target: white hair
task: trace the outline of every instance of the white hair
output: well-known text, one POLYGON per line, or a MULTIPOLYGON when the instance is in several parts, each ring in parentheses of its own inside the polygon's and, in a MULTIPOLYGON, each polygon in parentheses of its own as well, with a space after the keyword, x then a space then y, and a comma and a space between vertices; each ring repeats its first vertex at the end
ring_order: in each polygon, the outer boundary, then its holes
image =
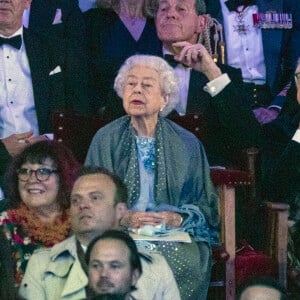
POLYGON ((179 91, 178 82, 177 78, 173 69, 165 60, 161 58, 156 56, 146 55, 135 55, 128 58, 121 67, 115 80, 114 84, 114 88, 117 93, 119 97, 123 97, 124 84, 130 70, 135 66, 139 65, 151 68, 155 70, 159 74, 160 82, 160 87, 162 91, 163 96, 166 101, 166 105, 160 113, 161 116, 165 116, 169 114, 175 107, 179 100, 179 91))

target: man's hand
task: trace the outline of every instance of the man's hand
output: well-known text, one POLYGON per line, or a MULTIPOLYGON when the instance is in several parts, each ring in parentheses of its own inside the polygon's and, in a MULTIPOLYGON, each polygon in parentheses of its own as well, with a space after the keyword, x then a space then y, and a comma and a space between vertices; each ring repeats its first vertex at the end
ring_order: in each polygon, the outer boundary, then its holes
POLYGON ((34 136, 29 138, 28 140, 29 144, 33 144, 41 141, 48 140, 48 137, 45 135, 42 135, 38 136, 34 136))
POLYGON ((180 52, 174 56, 175 60, 187 66, 192 68, 197 71, 202 72, 208 79, 210 81, 222 75, 222 73, 220 69, 213 60, 209 53, 207 51, 205 47, 201 44, 193 44, 186 42, 177 42, 172 44, 175 53, 177 53, 179 48, 180 52))
POLYGON ((256 118, 260 124, 265 124, 270 122, 277 118, 278 114, 279 116, 279 112, 277 109, 269 108, 265 108, 261 107, 253 110, 253 112, 256 118))
POLYGON ((33 131, 32 130, 30 131, 18 134, 13 134, 1 140, 4 145, 5 145, 6 149, 11 156, 14 156, 18 154, 29 145, 29 140, 32 135, 33 135, 33 131))
POLYGON ((18 154, 24 150, 28 145, 33 144, 40 141, 48 139, 47 138, 47 137, 43 135, 37 137, 33 136, 33 130, 26 132, 18 134, 13 134, 1 140, 4 145, 5 145, 6 149, 11 156, 14 156, 18 154))

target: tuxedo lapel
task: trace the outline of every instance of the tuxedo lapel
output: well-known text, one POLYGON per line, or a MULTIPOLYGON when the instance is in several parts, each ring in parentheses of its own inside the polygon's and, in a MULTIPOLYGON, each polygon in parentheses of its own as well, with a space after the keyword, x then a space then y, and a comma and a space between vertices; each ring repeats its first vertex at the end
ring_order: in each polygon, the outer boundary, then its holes
POLYGON ((48 54, 45 51, 46 47, 42 48, 41 44, 29 31, 24 28, 24 39, 26 50, 27 55, 30 67, 34 98, 39 127, 41 133, 45 133, 45 132, 49 126, 46 122, 50 121, 49 120, 50 95, 51 95, 50 87, 48 77, 49 79, 49 68, 50 70, 48 54))
POLYGON ((56 11, 56 1, 46 0, 33 0, 30 9, 29 25, 29 29, 38 30, 49 27, 52 23, 55 17, 56 11))

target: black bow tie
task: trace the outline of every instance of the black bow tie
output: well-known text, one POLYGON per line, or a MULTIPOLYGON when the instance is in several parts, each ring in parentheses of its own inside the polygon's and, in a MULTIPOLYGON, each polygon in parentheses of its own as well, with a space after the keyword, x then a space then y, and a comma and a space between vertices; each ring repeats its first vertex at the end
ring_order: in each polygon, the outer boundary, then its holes
POLYGON ((13 47, 17 49, 20 49, 21 47, 22 42, 21 35, 17 35, 17 36, 10 38, 6 38, 0 37, 0 46, 4 45, 5 44, 11 45, 13 47))
POLYGON ((229 10, 230 11, 234 11, 240 6, 247 6, 254 5, 256 4, 256 0, 227 0, 225 3, 229 10))
POLYGON ((179 63, 180 62, 178 62, 174 59, 174 55, 169 54, 165 54, 164 57, 164 59, 168 62, 171 67, 175 68, 179 63))

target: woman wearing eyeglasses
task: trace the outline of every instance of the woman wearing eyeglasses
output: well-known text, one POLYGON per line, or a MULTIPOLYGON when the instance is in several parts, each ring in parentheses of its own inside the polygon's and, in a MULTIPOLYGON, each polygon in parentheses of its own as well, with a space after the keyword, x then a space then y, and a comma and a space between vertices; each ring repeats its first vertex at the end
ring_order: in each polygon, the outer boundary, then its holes
POLYGON ((59 143, 52 141, 43 141, 29 146, 21 153, 15 157, 8 168, 6 176, 6 192, 8 209, 0 214, 0 226, 6 237, 10 241, 13 251, 13 256, 15 267, 15 279, 17 284, 20 284, 23 275, 28 261, 34 250, 43 247, 50 247, 63 240, 68 236, 70 231, 69 212, 69 196, 74 179, 75 174, 79 168, 79 164, 75 159, 69 149, 59 143))

